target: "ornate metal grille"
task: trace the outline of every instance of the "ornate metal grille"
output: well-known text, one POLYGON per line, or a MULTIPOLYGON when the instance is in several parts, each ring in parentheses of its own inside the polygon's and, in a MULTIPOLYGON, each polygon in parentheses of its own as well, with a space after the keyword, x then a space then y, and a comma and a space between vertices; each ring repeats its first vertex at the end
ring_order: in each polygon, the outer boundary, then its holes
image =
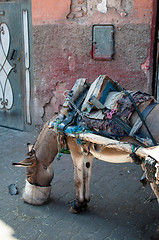
POLYGON ((7 58, 8 56, 9 49, 10 45, 10 34, 8 26, 4 23, 0 23, 0 109, 11 109, 13 105, 13 93, 12 86, 11 86, 9 78, 8 79, 9 74, 13 68, 10 64, 7 58))

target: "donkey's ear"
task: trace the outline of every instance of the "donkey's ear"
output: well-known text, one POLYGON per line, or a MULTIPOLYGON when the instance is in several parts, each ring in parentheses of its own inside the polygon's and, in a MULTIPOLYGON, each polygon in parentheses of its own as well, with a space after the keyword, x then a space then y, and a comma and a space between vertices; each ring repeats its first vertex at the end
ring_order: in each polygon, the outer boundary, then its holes
POLYGON ((34 157, 31 157, 27 158, 18 163, 12 163, 12 165, 19 167, 34 167, 36 164, 36 159, 34 157))
POLYGON ((27 143, 27 147, 29 152, 31 152, 32 148, 33 148, 33 145, 29 143, 27 143))
POLYGON ((33 148, 33 145, 29 143, 27 143, 28 153, 27 151, 26 156, 32 156, 33 154, 33 150, 32 152, 33 148))

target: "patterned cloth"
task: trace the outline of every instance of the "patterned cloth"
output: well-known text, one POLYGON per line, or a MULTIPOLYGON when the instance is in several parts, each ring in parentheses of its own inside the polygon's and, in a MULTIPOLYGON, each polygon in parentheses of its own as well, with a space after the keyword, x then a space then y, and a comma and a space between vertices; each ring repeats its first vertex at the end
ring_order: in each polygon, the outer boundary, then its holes
MULTIPOLYGON (((112 119, 114 118, 109 119, 108 116, 108 115, 110 112, 110 110, 105 110, 107 111, 103 112, 105 117, 104 118, 103 120, 92 119, 85 116, 83 121, 77 121, 77 124, 82 125, 86 124, 89 128, 91 130, 96 130, 94 129, 103 130, 109 133, 117 136, 121 136, 126 135, 125 131, 112 119)), ((117 105, 116 112, 116 116, 123 120, 125 123, 129 125, 131 116, 135 110, 133 103, 131 101, 127 95, 125 93, 117 102, 116 107, 117 105)), ((141 103, 149 101, 154 99, 153 97, 146 93, 143 93, 139 91, 135 92, 131 92, 130 94, 133 98, 137 106, 139 106, 141 103)))

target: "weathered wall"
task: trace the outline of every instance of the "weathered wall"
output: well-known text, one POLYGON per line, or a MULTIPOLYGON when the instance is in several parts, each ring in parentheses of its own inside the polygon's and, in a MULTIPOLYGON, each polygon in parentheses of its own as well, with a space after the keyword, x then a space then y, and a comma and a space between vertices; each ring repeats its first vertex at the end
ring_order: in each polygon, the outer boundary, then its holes
POLYGON ((153 0, 104 0, 100 1, 96 0, 32 0, 33 27, 34 64, 35 98, 35 119, 36 125, 41 124, 59 111, 60 107, 64 100, 63 93, 66 89, 71 89, 77 78, 85 77, 90 81, 95 80, 100 74, 105 74, 113 79, 118 81, 126 88, 135 90, 139 89, 145 91, 151 91, 150 83, 151 81, 150 75, 151 71, 150 59, 151 51, 151 34, 152 12, 153 8, 152 4, 153 0), (114 60, 110 61, 101 61, 93 60, 91 55, 92 45, 92 28, 93 24, 114 24, 115 28, 115 51, 114 60))

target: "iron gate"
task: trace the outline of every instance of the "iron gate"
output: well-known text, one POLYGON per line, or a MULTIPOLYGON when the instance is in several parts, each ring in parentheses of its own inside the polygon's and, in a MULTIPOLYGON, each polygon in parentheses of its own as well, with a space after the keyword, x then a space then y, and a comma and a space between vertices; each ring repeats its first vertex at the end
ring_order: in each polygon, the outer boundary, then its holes
POLYGON ((31 124, 31 118, 30 99, 31 95, 30 88, 30 52, 29 45, 28 10, 23 9, 23 4, 19 2, 12 2, 0 3, 0 125, 3 126, 16 129, 23 130, 25 123, 31 124))

